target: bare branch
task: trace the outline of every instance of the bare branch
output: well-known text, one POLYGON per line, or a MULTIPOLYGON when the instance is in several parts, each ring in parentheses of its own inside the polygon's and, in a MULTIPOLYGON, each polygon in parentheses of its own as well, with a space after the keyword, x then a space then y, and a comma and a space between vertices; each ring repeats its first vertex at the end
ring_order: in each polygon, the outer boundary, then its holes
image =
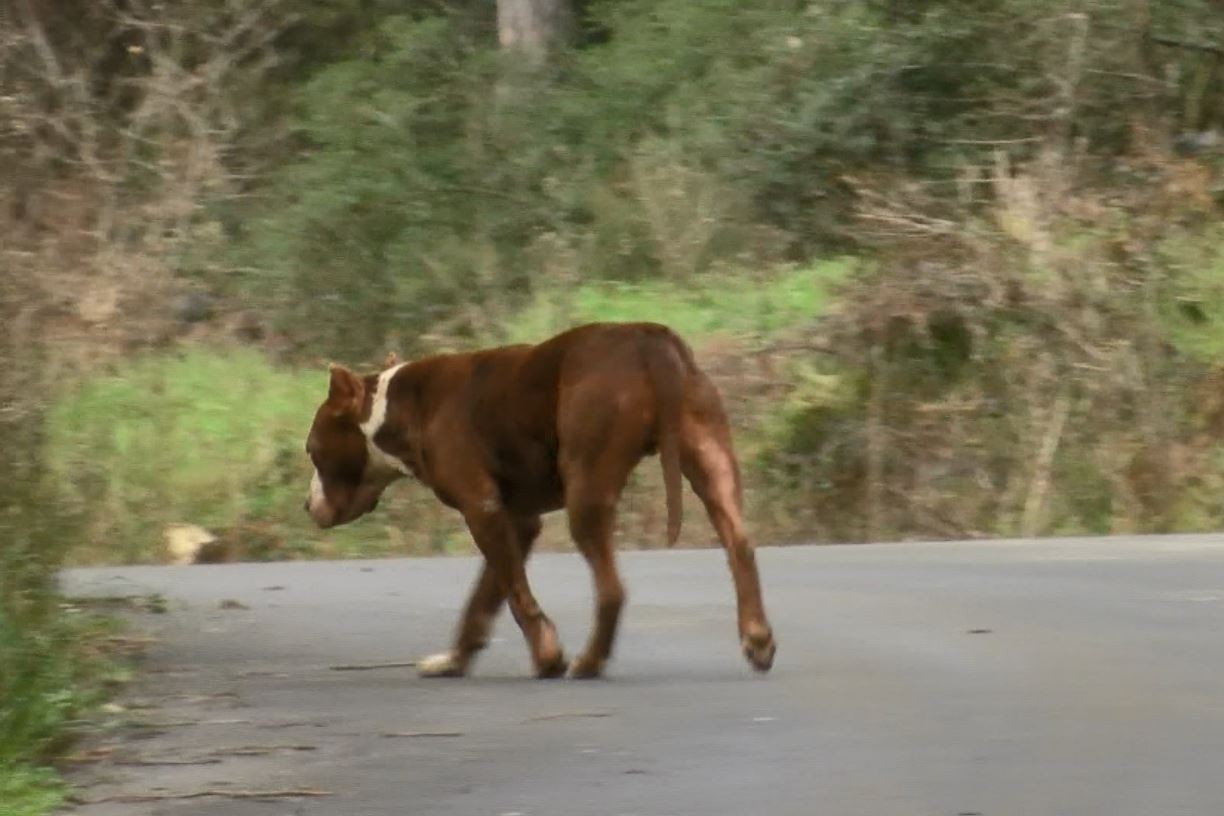
POLYGON ((122 794, 89 799, 71 797, 73 803, 85 805, 107 803, 142 803, 173 800, 180 800, 212 797, 245 800, 260 800, 290 798, 325 797, 333 795, 331 791, 305 788, 303 789, 256 790, 239 790, 209 789, 179 793, 122 794))
POLYGON ((1187 41, 1165 36, 1152 34, 1149 39, 1158 44, 1181 49, 1195 51, 1212 54, 1218 57, 1224 57, 1224 47, 1209 43, 1187 41))

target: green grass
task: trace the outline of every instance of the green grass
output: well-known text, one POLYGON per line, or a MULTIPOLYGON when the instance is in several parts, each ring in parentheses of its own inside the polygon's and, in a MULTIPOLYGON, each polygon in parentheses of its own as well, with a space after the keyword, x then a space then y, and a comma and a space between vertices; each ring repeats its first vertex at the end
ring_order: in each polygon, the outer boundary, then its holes
POLYGON ((835 259, 767 275, 754 276, 746 273, 705 274, 688 282, 658 280, 639 282, 586 282, 566 291, 546 290, 536 296, 532 303, 509 321, 506 330, 511 342, 532 342, 573 324, 592 321, 652 321, 666 323, 691 343, 719 336, 767 335, 786 330, 817 317, 825 308, 832 286, 851 274, 855 265, 851 259, 835 259))
POLYGON ((0 765, 41 760, 54 755, 62 745, 66 728, 79 713, 104 700, 108 690, 126 678, 125 671, 98 646, 102 640, 116 632, 116 620, 61 602, 55 595, 44 599, 22 601, 0 597, 0 732, 0 765))
MULTIPOLYGON (((193 347, 173 355, 150 355, 128 360, 119 370, 90 378, 59 395, 49 413, 46 458, 53 479, 61 487, 62 499, 85 517, 85 539, 70 555, 75 563, 160 561, 163 555, 163 532, 167 524, 188 523, 203 526, 248 559, 318 556, 353 557, 452 548, 452 543, 431 531, 405 536, 386 524, 383 510, 364 523, 323 533, 315 528, 300 508, 311 472, 302 447, 314 412, 326 392, 327 371, 276 366, 257 350, 193 347)), ((411 495, 388 504, 400 508, 411 495)))
POLYGON ((90 379, 58 398, 48 418, 47 460, 54 477, 67 493, 67 500, 84 508, 89 522, 87 551, 105 548, 105 560, 145 561, 160 543, 163 526, 175 522, 190 522, 215 531, 288 514, 288 485, 303 473, 302 440, 326 382, 326 373, 291 371, 274 367, 256 351, 237 349, 215 351, 196 348, 171 356, 148 356, 127 361, 120 371, 90 379))
POLYGON ((1180 351, 1200 360, 1213 363, 1224 361, 1224 230, 1217 228, 1203 234, 1174 229, 1161 243, 1157 250, 1173 272, 1161 303, 1161 315, 1168 338, 1180 351))
POLYGON ((63 786, 53 772, 47 769, 14 764, 0 765, 0 816, 41 816, 55 812, 64 801, 63 786))
MULTIPOLYGON (((76 562, 145 562, 162 560, 163 529, 173 523, 202 525, 249 558, 353 557, 414 552, 453 552, 470 546, 459 522, 418 487, 394 486, 381 510, 356 525, 322 533, 312 526, 300 507, 309 477, 309 465, 302 451, 309 423, 326 387, 326 372, 275 366, 256 350, 191 347, 177 354, 147 355, 126 361, 122 368, 87 379, 57 396, 49 413, 46 460, 64 501, 85 518, 86 540, 72 554, 76 562)), ((575 323, 593 320, 653 320, 667 323, 695 344, 717 336, 765 336, 809 321, 823 310, 831 286, 849 273, 852 262, 837 260, 760 277, 704 275, 693 285, 664 281, 636 284, 590 283, 564 293, 550 292, 507 322, 506 333, 516 341, 538 340, 575 323)))
MULTIPOLYGON (((6 581, 0 593, 0 816, 39 816, 53 812, 63 801, 63 785, 49 765, 69 747, 90 713, 130 676, 129 670, 104 640, 117 632, 116 619, 64 602, 44 581, 6 581)), ((17 572, 23 566, 14 562, 14 552, 0 553, 0 567, 17 572)))

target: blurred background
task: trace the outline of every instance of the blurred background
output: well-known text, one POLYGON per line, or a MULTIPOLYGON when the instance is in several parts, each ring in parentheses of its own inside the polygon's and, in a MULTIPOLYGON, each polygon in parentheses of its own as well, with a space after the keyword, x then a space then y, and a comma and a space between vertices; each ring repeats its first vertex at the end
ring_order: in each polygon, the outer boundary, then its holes
MULTIPOLYGON (((831 541, 1217 529, 1224 516, 1224 227, 1224 4, 1216 0, 761 2, 670 0, 394 0, 155 2, 151 0, 11 0, 0 30, 4 446, 12 517, 34 550, 63 550, 78 563, 172 559, 175 533, 209 541, 219 558, 262 558, 444 552, 469 548, 462 526, 423 491, 403 488, 379 515, 352 529, 321 536, 298 510, 307 475, 302 442, 332 359, 373 371, 384 357, 543 338, 579 321, 661 319, 685 335, 717 378, 733 412, 757 539, 831 541)), ((627 501, 623 544, 654 547, 665 536, 655 468, 643 467, 627 501)), ((703 546, 711 537, 692 511, 685 543, 703 546)))
MULTIPOLYGON (((1218 0, 871 0, 3 0, 0 24, 0 653, 48 655, 61 634, 50 578, 60 563, 161 562, 204 548, 211 559, 260 559, 460 552, 470 549, 463 527, 420 488, 400 487, 361 525, 320 535, 299 509, 309 472, 301 447, 331 359, 372 371, 391 349, 403 356, 543 337, 578 322, 603 319, 664 320, 689 340, 722 389, 733 418, 754 535, 762 543, 1215 530, 1224 522, 1224 4, 1218 0)), ((621 547, 659 546, 665 525, 658 469, 648 462, 635 477, 622 511, 621 547)), ((71 697, 49 713, 9 712, 0 729, 0 762, 51 736, 71 697)), ((0 686, 61 689, 77 664, 0 659, 0 686)), ((684 545, 708 545, 713 537, 690 498, 684 545)), ((564 546, 564 526, 552 523, 546 544, 564 546)))

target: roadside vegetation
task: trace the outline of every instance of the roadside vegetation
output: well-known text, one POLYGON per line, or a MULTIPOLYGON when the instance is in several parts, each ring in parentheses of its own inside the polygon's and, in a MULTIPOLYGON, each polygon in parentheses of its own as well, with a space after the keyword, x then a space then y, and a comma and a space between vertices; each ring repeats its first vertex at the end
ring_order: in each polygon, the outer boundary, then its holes
MULTIPOLYGON (((153 5, 140 0, 19 0, 0 20, 0 433, 9 487, 0 503, 0 719, 0 769, 0 799, 46 808, 56 795, 40 771, 87 700, 76 619, 65 612, 53 578, 61 563, 164 562, 175 526, 196 525, 215 540, 211 557, 264 559, 447 553, 468 549, 462 527, 420 489, 402 488, 363 524, 324 535, 308 528, 299 505, 307 477, 301 440, 333 359, 372 370, 390 349, 402 355, 538 339, 578 321, 660 319, 681 331, 719 381, 734 421, 756 538, 776 542, 1215 530, 1224 525, 1224 14, 1219 0, 866 0, 629 0, 247 1, 153 5), (494 6, 546 6, 556 14, 496 16, 494 6), (531 18, 547 31, 498 31, 531 18)), ((664 540, 658 473, 647 465, 630 485, 621 532, 623 547, 655 546, 664 540)), ((690 500, 683 546, 711 542, 690 500)), ((563 529, 550 525, 545 546, 565 547, 563 529)))
MULTIPOLYGON (((184 4, 173 19, 85 14, 76 28, 38 17, 50 43, 65 47, 89 33, 112 38, 113 62, 63 54, 63 70, 113 83, 125 100, 61 94, 58 127, 39 132, 62 164, 30 165, 22 192, 29 250, 40 261, 55 363, 45 455, 66 503, 86 521, 76 560, 163 560, 167 525, 198 524, 218 539, 222 557, 265 558, 448 552, 468 547, 461 527, 420 491, 404 490, 362 527, 320 536, 297 517, 305 465, 300 444, 329 359, 373 369, 389 349, 403 355, 538 338, 585 319, 660 319, 677 327, 715 371, 732 407, 759 539, 825 541, 1214 528, 1223 518, 1216 390, 1224 347, 1219 218, 1224 191, 1224 15, 1212 1, 816 3, 661 0, 580 3, 547 54, 499 48, 496 19, 485 3, 450 2, 420 7, 338 0, 303 10, 286 0, 240 14, 184 4)), ((655 473, 640 474, 623 531, 627 547, 659 542, 655 473)), ((22 111, 39 112, 36 77, 15 72, 22 111)), ((688 524, 686 545, 708 544, 702 525, 688 524)), ((33 156, 29 142, 12 141, 13 156, 33 156)))
POLYGON ((20 286, 11 280, 0 280, 0 345, 6 364, 0 368, 0 389, 4 410, 0 412, 0 465, 5 475, 5 488, 0 493, 0 814, 7 816, 37 816, 54 811, 66 793, 51 767, 86 727, 83 719, 125 679, 127 671, 114 618, 64 598, 57 589, 56 572, 70 546, 80 539, 82 514, 69 511, 42 469, 43 398, 30 386, 37 381, 37 359, 32 359, 22 331, 20 286))

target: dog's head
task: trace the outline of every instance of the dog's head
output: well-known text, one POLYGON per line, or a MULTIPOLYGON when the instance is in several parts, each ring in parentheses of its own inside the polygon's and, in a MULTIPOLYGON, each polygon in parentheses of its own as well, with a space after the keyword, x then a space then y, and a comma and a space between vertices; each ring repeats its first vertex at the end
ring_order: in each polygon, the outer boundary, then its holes
POLYGON ((363 378, 340 366, 331 365, 328 397, 317 410, 307 438, 306 450, 315 468, 305 509, 320 528, 327 528, 350 522, 375 509, 383 490, 400 474, 372 464, 368 437, 361 423, 369 416, 377 378, 363 378))

